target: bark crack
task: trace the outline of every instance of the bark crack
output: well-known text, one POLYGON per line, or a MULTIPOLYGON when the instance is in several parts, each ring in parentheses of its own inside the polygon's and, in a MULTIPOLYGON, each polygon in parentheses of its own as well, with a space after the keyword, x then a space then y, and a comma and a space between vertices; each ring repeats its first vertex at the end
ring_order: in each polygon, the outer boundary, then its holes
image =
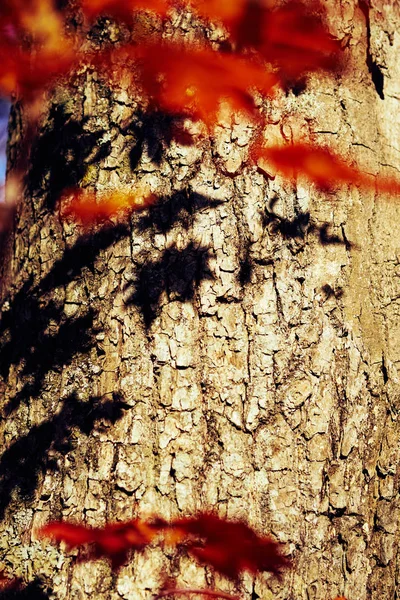
POLYGON ((367 37, 367 53, 366 62, 376 91, 379 96, 383 101, 384 98, 384 77, 382 71, 380 67, 373 58, 371 51, 371 37, 370 14, 370 7, 367 0, 359 0, 359 5, 362 12, 364 16, 366 21, 367 37))

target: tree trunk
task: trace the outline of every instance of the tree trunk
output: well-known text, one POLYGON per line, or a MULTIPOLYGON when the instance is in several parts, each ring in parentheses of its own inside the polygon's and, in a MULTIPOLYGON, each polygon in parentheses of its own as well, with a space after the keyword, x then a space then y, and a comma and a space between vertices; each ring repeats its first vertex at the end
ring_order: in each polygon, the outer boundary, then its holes
MULTIPOLYGON (((398 200, 342 185, 324 194, 301 178, 295 184, 248 161, 248 143, 255 134, 254 125, 241 119, 221 123, 211 139, 199 122, 184 123, 196 142, 191 146, 170 130, 183 124, 157 112, 144 115, 136 98, 121 87, 113 90, 91 69, 79 75, 70 91, 58 86, 33 148, 24 201, 18 210, 8 256, 1 317, 0 369, 2 392, 0 479, 0 556, 8 573, 24 578, 32 597, 66 599, 149 599, 169 576, 185 587, 214 586, 234 593, 236 586, 180 554, 156 546, 139 553, 115 575, 105 561, 77 563, 76 554, 37 539, 36 530, 50 520, 61 519, 93 525, 151 515, 169 518, 215 508, 221 516, 242 519, 285 544, 294 566, 281 583, 268 574, 243 577, 238 589, 242 598, 327 600, 341 594, 352 600, 398 598, 399 589, 399 393, 396 389, 400 356, 398 200), (79 225, 60 221, 57 202, 61 190, 75 185, 106 188, 147 183, 163 199, 145 212, 85 232, 79 225)), ((347 40, 347 70, 339 77, 311 76, 304 91, 297 85, 262 104, 268 115, 267 140, 310 138, 318 144, 327 144, 371 173, 398 174, 399 165, 400 9, 389 1, 369 6, 345 0, 327 3, 331 33, 347 40)), ((198 28, 187 13, 174 15, 165 36, 179 30, 191 36, 198 28)), ((19 109, 15 106, 11 122, 9 166, 19 145, 19 109)), ((92 32, 96 43, 117 32, 106 20, 92 32)))

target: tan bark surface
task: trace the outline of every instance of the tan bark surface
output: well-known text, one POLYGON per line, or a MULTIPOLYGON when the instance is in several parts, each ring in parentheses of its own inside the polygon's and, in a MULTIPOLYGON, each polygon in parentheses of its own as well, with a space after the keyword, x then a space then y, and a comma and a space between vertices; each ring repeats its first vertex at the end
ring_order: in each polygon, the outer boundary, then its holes
MULTIPOLYGON (((246 519, 254 528, 283 542, 295 565, 280 584, 267 574, 243 578, 239 589, 242 598, 327 600, 343 593, 349 600, 396 598, 399 593, 399 379, 400 341, 399 200, 344 186, 324 194, 301 178, 294 184, 249 163, 247 149, 255 128, 244 120, 223 121, 210 141, 202 125, 187 123, 197 142, 191 147, 168 138, 163 117, 140 115, 137 101, 122 88, 111 92, 98 72, 81 73, 71 91, 56 91, 36 145, 24 203, 20 206, 11 258, 13 281, 2 307, 0 361, 2 397, 0 476, 0 558, 8 571, 32 583, 39 576, 49 588, 43 595, 63 599, 149 599, 168 575, 187 587, 214 585, 232 592, 235 586, 185 557, 159 548, 147 549, 114 575, 106 562, 77 563, 74 554, 36 539, 35 530, 49 520, 61 518, 94 525, 156 514, 167 518, 215 507, 221 516, 246 519), (61 224, 54 202, 61 188, 78 183, 104 190, 111 186, 149 184, 163 200, 146 212, 88 235, 74 224, 61 224)), ((348 35, 348 70, 340 77, 311 76, 304 92, 280 92, 275 100, 261 102, 270 122, 264 135, 271 142, 302 136, 335 149, 371 173, 399 176, 400 14, 394 2, 373 3, 366 23, 366 11, 345 0, 327 3, 332 33, 340 38, 348 35), (379 96, 367 64, 367 53, 384 74, 383 99, 379 96)), ((168 35, 179 29, 195 35, 190 15, 180 14, 173 17, 168 35)), ((10 143, 10 154, 18 140, 16 128, 10 143)))

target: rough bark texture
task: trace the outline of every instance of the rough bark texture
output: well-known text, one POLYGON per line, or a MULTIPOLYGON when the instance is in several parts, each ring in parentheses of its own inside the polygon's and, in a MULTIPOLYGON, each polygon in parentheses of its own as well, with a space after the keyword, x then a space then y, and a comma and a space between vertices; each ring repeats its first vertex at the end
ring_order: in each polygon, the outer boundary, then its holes
MULTIPOLYGON (((61 518, 95 525, 154 514, 168 518, 214 507, 223 516, 244 518, 259 531, 285 542, 295 566, 281 584, 265 573, 254 580, 245 575, 239 588, 243 598, 324 600, 343 593, 350 600, 397 598, 399 589, 399 414, 398 367, 400 358, 398 201, 344 186, 324 195, 302 179, 295 185, 248 163, 247 145, 255 130, 242 120, 222 123, 211 141, 200 124, 188 124, 197 144, 188 147, 169 137, 166 117, 140 114, 135 98, 122 89, 111 91, 99 74, 89 71, 78 76, 75 89, 56 91, 34 149, 25 201, 20 205, 11 257, 12 278, 2 304, 0 362, 2 399, 0 475, 0 557, 7 569, 30 583, 31 597, 67 599, 149 599, 168 575, 187 587, 214 585, 233 592, 235 586, 180 555, 154 547, 138 555, 115 576, 106 562, 76 563, 74 555, 36 539, 35 530, 47 521, 61 518), (60 223, 55 201, 61 189, 77 183, 101 188, 147 182, 164 200, 146 212, 85 235, 77 225, 60 223)), ((326 3, 333 35, 348 38, 349 69, 340 77, 311 77, 304 92, 295 88, 262 105, 269 116, 266 136, 270 141, 304 135, 338 150, 371 172, 399 175, 400 13, 392 1, 356 6, 353 0, 326 3)), ((179 29, 192 36, 197 30, 187 14, 174 17, 166 36, 179 29)), ((9 148, 11 165, 18 140, 18 109, 14 109, 9 148)), ((109 34, 106 24, 95 35, 109 34)))

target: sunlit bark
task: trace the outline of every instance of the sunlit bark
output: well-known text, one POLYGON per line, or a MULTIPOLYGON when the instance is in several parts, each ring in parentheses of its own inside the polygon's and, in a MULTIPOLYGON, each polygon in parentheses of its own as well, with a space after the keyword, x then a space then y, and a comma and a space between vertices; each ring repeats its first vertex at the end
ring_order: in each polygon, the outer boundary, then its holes
MULTIPOLYGON (((323 192, 300 177, 295 184, 265 165, 254 166, 247 152, 259 126, 249 119, 222 117, 211 139, 202 123, 141 111, 140 100, 121 85, 110 90, 102 73, 89 68, 78 74, 70 89, 56 87, 32 150, 32 160, 7 253, 0 331, 0 369, 2 396, 0 476, 0 557, 9 573, 22 578, 40 597, 148 599, 169 579, 171 588, 218 588, 250 600, 280 598, 323 600, 344 594, 349 600, 393 598, 399 593, 399 392, 400 331, 399 326, 399 201, 369 190, 343 184, 323 192), (145 549, 113 576, 108 562, 80 563, 74 554, 38 539, 34 531, 52 519, 63 519, 100 526, 107 522, 154 515, 169 519, 213 508, 222 516, 245 519, 255 529, 284 543, 295 565, 280 583, 270 575, 244 576, 238 586, 166 548, 145 549), (57 200, 63 190, 77 185, 100 190, 146 186, 162 200, 143 211, 88 229, 60 217, 57 200)), ((267 115, 265 138, 271 145, 307 137, 364 166, 369 174, 395 178, 399 168, 399 11, 391 2, 361 8, 344 1, 327 3, 330 31, 339 39, 347 40, 348 68, 339 76, 313 74, 304 88, 297 83, 261 104, 267 115)), ((189 14, 183 11, 172 16, 164 34, 205 35, 189 14)), ((91 43, 118 42, 126 31, 104 20, 92 30, 91 43)), ((9 151, 12 170, 22 124, 14 108, 9 151)), ((152 20, 137 25, 138 33, 160 26, 152 20)))

